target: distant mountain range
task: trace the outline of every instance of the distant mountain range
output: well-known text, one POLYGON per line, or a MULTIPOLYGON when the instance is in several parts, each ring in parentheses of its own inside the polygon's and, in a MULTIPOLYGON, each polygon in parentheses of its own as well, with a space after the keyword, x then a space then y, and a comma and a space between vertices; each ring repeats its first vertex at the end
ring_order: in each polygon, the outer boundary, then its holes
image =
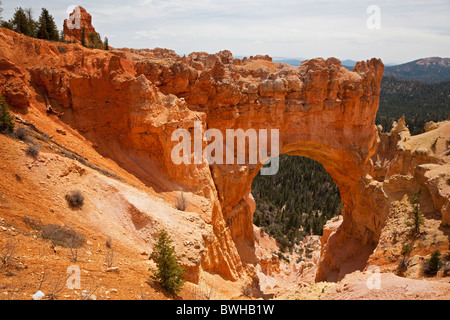
POLYGON ((416 80, 429 83, 435 82, 446 81, 450 81, 450 58, 431 57, 429 58, 420 59, 410 62, 385 68, 384 76, 393 76, 400 80, 416 80))
MULTIPOLYGON (((415 80, 430 83, 445 81, 450 81, 450 58, 430 57, 416 60, 402 64, 394 65, 390 64, 386 64, 385 69, 384 76, 393 76, 400 80, 415 80)), ((285 63, 296 66, 306 59, 297 59, 276 57, 272 59, 274 62, 285 63)), ((342 65, 351 71, 356 63, 356 61, 347 59, 348 60, 341 60, 342 65)))

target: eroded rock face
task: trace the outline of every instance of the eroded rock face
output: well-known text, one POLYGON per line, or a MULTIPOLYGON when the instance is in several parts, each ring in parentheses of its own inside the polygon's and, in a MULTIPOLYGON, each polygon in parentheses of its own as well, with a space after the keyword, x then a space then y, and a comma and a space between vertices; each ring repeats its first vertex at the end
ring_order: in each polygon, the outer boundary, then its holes
POLYGON ((82 6, 77 6, 70 15, 69 19, 64 20, 63 30, 66 42, 74 42, 81 43, 82 34, 84 29, 86 44, 88 41, 88 37, 89 33, 96 33, 96 31, 92 24, 92 17, 82 6))
POLYGON ((317 280, 336 280, 344 274, 364 267, 368 257, 375 247, 383 224, 386 218, 383 213, 387 205, 382 191, 377 184, 366 179, 366 173, 377 147, 378 132, 374 124, 378 104, 380 83, 384 68, 382 61, 375 59, 358 63, 352 72, 343 67, 337 58, 307 60, 297 67, 272 62, 270 58, 260 56, 236 60, 228 50, 213 55, 205 53, 193 53, 186 57, 180 57, 168 50, 117 50, 102 52, 86 49, 76 44, 62 45, 65 50, 57 50, 55 44, 30 38, 2 29, 0 39, 20 44, 13 47, 1 46, 0 58, 18 65, 24 71, 26 80, 39 90, 38 94, 46 93, 54 109, 63 113, 60 119, 75 128, 94 144, 99 152, 115 161, 157 191, 170 192, 182 190, 199 199, 204 199, 204 206, 196 208, 204 221, 212 226, 214 235, 205 239, 205 250, 200 263, 203 270, 216 272, 230 279, 238 279, 244 270, 256 263, 252 218, 255 205, 250 193, 252 181, 263 164, 248 164, 248 147, 246 152, 246 164, 174 164, 171 159, 171 151, 178 142, 171 141, 172 131, 182 128, 194 132, 194 121, 200 121, 202 134, 208 128, 219 129, 225 137, 225 129, 278 129, 280 134, 280 153, 310 157, 322 163, 339 187, 344 208, 342 225, 330 237, 322 253, 317 280), (18 58, 24 50, 22 43, 28 44, 27 59, 18 58))

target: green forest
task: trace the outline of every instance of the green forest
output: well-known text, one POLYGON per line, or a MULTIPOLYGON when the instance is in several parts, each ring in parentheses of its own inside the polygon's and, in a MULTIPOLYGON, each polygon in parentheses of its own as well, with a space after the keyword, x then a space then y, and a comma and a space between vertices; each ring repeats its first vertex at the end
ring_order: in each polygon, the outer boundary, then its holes
POLYGON ((382 125, 385 132, 390 130, 393 122, 398 120, 403 115, 405 115, 406 122, 412 135, 423 133, 425 123, 429 121, 439 121, 446 120, 450 115, 450 81, 432 83, 428 83, 412 80, 400 80, 391 76, 387 76, 382 79, 381 85, 379 109, 377 115, 376 123, 382 125))
POLYGON ((327 220, 342 213, 342 206, 338 187, 320 163, 305 157, 281 155, 279 171, 275 176, 263 176, 258 173, 252 184, 252 193, 256 202, 256 210, 254 214, 254 224, 261 227, 263 231, 273 236, 281 245, 283 250, 290 249, 306 235, 312 234, 321 235, 323 226, 327 220))
MULTIPOLYGON (((342 213, 342 205, 338 188, 320 163, 305 157, 281 155, 279 172, 272 176, 262 176, 258 174, 252 182, 252 194, 256 202, 256 209, 254 215, 254 224, 261 227, 263 231, 274 237, 281 245, 281 251, 290 250, 306 235, 322 235, 323 225, 331 218, 342 213)), ((380 94, 380 105, 377 115, 376 124, 381 124, 385 131, 389 131, 394 121, 405 115, 407 125, 413 135, 422 133, 425 123, 429 121, 441 121, 447 119, 450 115, 450 82, 427 83, 408 80, 399 80, 393 77, 383 77, 380 94)))

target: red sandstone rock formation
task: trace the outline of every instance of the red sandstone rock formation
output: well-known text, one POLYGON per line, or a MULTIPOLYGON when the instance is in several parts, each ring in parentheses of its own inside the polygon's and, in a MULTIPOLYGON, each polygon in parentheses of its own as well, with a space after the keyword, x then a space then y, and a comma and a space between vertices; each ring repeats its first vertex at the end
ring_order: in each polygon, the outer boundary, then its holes
POLYGON ((63 30, 65 37, 65 41, 69 42, 73 42, 82 43, 81 39, 82 35, 84 29, 86 43, 88 43, 88 37, 89 33, 96 33, 95 29, 92 25, 92 17, 82 6, 77 6, 70 15, 69 19, 64 20, 63 30))
MULTIPOLYGON (((316 280, 336 280, 357 269, 363 269, 376 246, 389 214, 390 200, 380 183, 386 179, 385 165, 378 166, 375 158, 377 154, 389 160, 390 173, 407 169, 399 158, 392 159, 391 143, 380 143, 380 136, 374 123, 378 104, 380 84, 384 66, 378 59, 357 63, 352 72, 343 67, 337 58, 306 60, 298 67, 274 63, 267 56, 235 59, 228 50, 213 55, 200 52, 181 58, 172 51, 163 49, 147 50, 124 49, 101 52, 84 48, 76 44, 57 44, 65 49, 59 51, 56 44, 23 36, 4 28, 0 32, 0 66, 2 73, 0 88, 11 105, 21 107, 28 106, 32 94, 48 97, 53 108, 62 114, 59 119, 77 130, 93 143, 101 154, 112 159, 158 192, 172 192, 181 190, 205 205, 196 208, 204 222, 212 226, 213 234, 203 237, 205 250, 193 272, 201 269, 218 273, 230 279, 238 279, 245 270, 256 264, 252 218, 255 205, 250 193, 251 183, 263 164, 174 164, 171 159, 171 151, 177 142, 170 141, 174 129, 184 128, 193 133, 194 121, 201 121, 203 134, 208 127, 218 129, 225 135, 225 129, 278 129, 280 133, 280 153, 306 156, 321 162, 339 187, 344 205, 343 220, 338 229, 330 235, 322 252, 316 280)), ((435 201, 436 206, 445 206, 446 196, 442 191, 435 201)), ((381 134, 381 141, 392 139, 381 134)), ((79 35, 67 33, 76 39, 79 35)))
MULTIPOLYGON (((28 38, 2 29, 2 42, 20 44, 2 52, 2 58, 20 65, 27 64, 29 81, 48 96, 54 108, 63 113, 61 119, 75 128, 96 145, 101 153, 111 158, 158 190, 184 190, 207 200, 208 204, 202 214, 204 221, 213 225, 215 237, 207 240, 207 253, 202 261, 202 268, 223 274, 232 279, 238 278, 244 265, 255 263, 252 217, 254 206, 253 198, 249 197, 252 180, 262 165, 210 165, 206 164, 176 165, 171 161, 171 151, 175 143, 169 140, 174 129, 181 128, 192 130, 194 120, 202 121, 202 129, 215 128, 223 132, 227 129, 280 129, 280 153, 308 156, 321 162, 339 186, 345 206, 344 219, 339 246, 345 247, 350 234, 352 246, 374 248, 379 227, 378 215, 359 198, 362 193, 369 192, 361 180, 366 164, 376 147, 377 133, 374 123, 378 102, 378 95, 383 66, 379 60, 358 63, 353 73, 344 68, 337 59, 317 59, 306 61, 297 67, 273 63, 266 58, 258 57, 242 60, 234 59, 229 51, 224 51, 214 55, 195 53, 186 58, 175 56, 171 52, 149 51, 144 55, 127 51, 98 52, 68 44, 61 54, 52 43, 28 38), (23 41, 34 44, 25 61, 18 58, 23 41)), ((355 251, 338 260, 337 266, 361 253, 355 251)))

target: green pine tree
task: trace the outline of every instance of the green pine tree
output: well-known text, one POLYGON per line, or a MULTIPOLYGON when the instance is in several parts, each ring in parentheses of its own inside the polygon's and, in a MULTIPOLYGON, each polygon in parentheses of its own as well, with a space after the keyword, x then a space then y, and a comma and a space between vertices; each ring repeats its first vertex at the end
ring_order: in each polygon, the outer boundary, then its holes
POLYGON ((407 222, 407 226, 412 226, 414 234, 419 234, 420 232, 420 227, 423 223, 424 225, 424 220, 423 215, 420 209, 421 190, 418 190, 420 191, 412 195, 410 199, 410 203, 413 207, 413 211, 409 214, 412 216, 412 223, 407 222))
POLYGON ((85 47, 86 47, 86 33, 85 35, 86 31, 84 26, 82 27, 81 36, 81 45, 85 47))
POLYGON ((428 267, 429 272, 435 274, 438 270, 442 264, 441 260, 440 258, 441 254, 439 250, 435 250, 431 255, 430 259, 427 259, 428 267))
POLYGON ((10 21, 13 30, 19 33, 21 33, 27 36, 32 36, 32 29, 30 25, 30 23, 24 10, 20 7, 15 9, 16 10, 11 21, 10 21))
POLYGON ((12 132, 14 129, 14 125, 13 120, 14 118, 9 111, 9 108, 7 103, 3 96, 0 95, 0 132, 12 132))
POLYGON ((24 12, 27 18, 29 27, 30 29, 30 36, 32 37, 36 37, 38 25, 38 23, 33 19, 32 8, 29 7, 24 9, 24 12))
POLYGON ((104 49, 104 45, 101 40, 100 34, 92 32, 88 34, 88 39, 89 43, 88 47, 90 48, 99 49, 104 49))
POLYGON ((108 38, 106 36, 104 39, 104 50, 109 50, 108 38))
POLYGON ((38 26, 37 37, 41 39, 56 41, 59 41, 59 33, 55 23, 53 17, 46 8, 42 8, 41 14, 39 18, 38 26))
POLYGON ((45 18, 43 18, 42 15, 39 19, 38 26, 37 34, 37 38, 42 39, 49 40, 50 38, 50 36, 47 29, 46 24, 45 18))
POLYGON ((178 260, 174 253, 174 248, 172 245, 172 240, 166 231, 163 228, 159 233, 157 241, 153 248, 153 252, 150 258, 156 262, 157 270, 152 270, 154 274, 150 277, 157 281, 167 290, 172 294, 175 295, 180 292, 185 281, 182 277, 184 273, 184 269, 178 265, 178 260))

